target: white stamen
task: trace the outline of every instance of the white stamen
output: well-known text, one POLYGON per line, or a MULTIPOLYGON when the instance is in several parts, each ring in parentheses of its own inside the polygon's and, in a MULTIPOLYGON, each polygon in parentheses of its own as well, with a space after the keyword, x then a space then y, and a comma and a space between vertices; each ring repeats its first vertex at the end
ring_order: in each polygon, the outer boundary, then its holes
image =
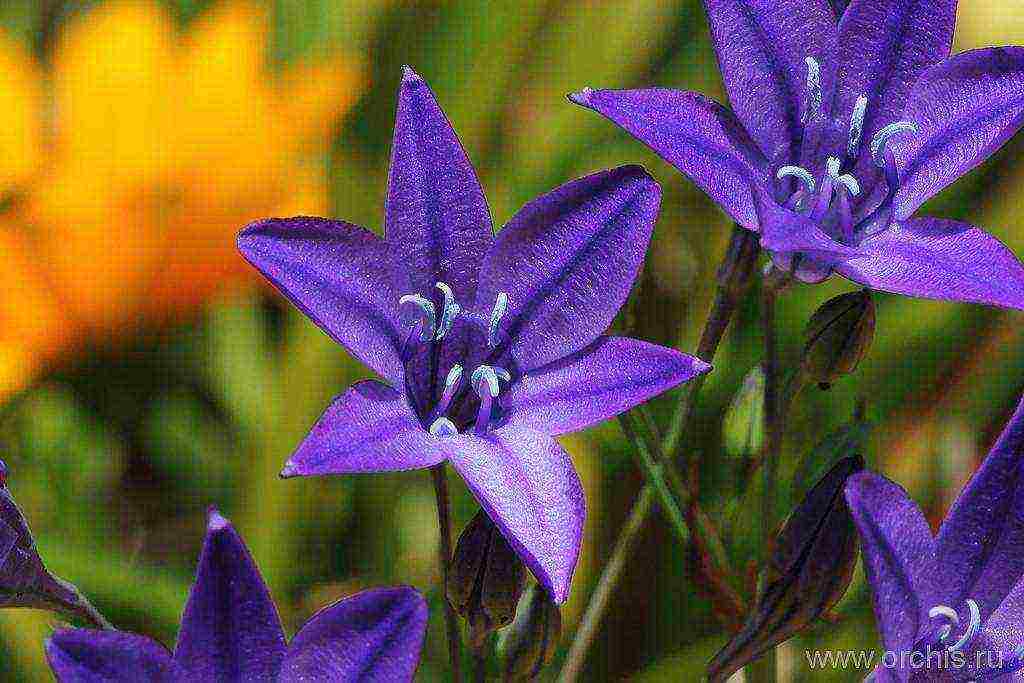
POLYGON ((847 152, 849 157, 856 157, 861 141, 864 119, 868 102, 867 97, 861 96, 856 101, 852 112, 849 133, 849 139, 847 152))
POLYGON ((506 292, 499 292, 492 310, 488 335, 488 344, 491 348, 497 346, 498 341, 497 337, 498 327, 502 318, 507 311, 508 301, 508 296, 506 292))
POLYGON ((454 295, 450 287, 445 282, 436 282, 435 287, 441 291, 444 297, 444 303, 440 322, 436 334, 435 339, 439 341, 449 332, 456 318, 461 311, 461 308, 455 300, 454 295))
POLYGON ((851 195, 855 197, 860 194, 861 188, 856 178, 850 174, 844 174, 837 177, 835 181, 845 186, 851 195))
POLYGON ((959 624, 959 618, 957 612, 950 607, 942 605, 938 605, 929 609, 929 618, 935 618, 941 615, 946 617, 955 624, 959 624))
POLYGON ((781 180, 787 177, 795 177, 803 183, 809 193, 814 193, 816 188, 816 184, 814 179, 810 172, 799 166, 791 166, 783 166, 779 168, 776 175, 777 179, 781 180))
POLYGON ((496 366, 480 365, 473 372, 471 378, 471 384, 476 390, 478 394, 482 394, 481 386, 483 381, 487 383, 490 396, 494 397, 498 396, 499 390, 499 378, 507 382, 511 381, 511 376, 509 372, 503 368, 496 366))
POLYGON ((406 304, 411 303, 417 306, 421 314, 420 320, 409 320, 406 324, 410 327, 418 322, 424 323, 420 333, 420 341, 427 342, 434 336, 436 320, 436 313, 434 304, 419 294, 410 294, 400 297, 399 302, 400 308, 406 304))
POLYGON ((876 164, 880 167, 884 167, 884 153, 887 145, 891 138, 902 133, 915 133, 919 130, 915 123, 908 121, 898 121, 884 127, 874 134, 871 144, 871 154, 876 164))
POLYGON ((826 165, 826 169, 830 177, 834 179, 838 177, 841 166, 841 160, 836 157, 829 157, 826 165))
POLYGON ((964 633, 958 641, 947 649, 951 652, 957 652, 973 640, 979 630, 981 623, 981 618, 979 606, 973 599, 967 599, 966 602, 970 612, 970 623, 964 633))
POLYGON ((455 364, 451 369, 448 374, 445 381, 446 389, 458 384, 461 380, 463 373, 463 367, 459 364, 455 364))
POLYGON ((808 68, 807 77, 808 105, 803 118, 803 124, 809 122, 820 110, 822 102, 822 94, 820 74, 820 66, 816 59, 808 55, 805 59, 808 68))
POLYGON ((459 432, 452 421, 446 417, 438 417, 432 424, 429 429, 431 435, 443 437, 455 435, 459 432))

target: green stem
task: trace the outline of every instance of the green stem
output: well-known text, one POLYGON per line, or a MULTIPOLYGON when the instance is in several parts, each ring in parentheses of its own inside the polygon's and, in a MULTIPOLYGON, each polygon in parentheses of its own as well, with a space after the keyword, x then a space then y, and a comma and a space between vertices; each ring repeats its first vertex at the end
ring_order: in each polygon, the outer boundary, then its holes
POLYGON ((445 468, 446 464, 442 463, 430 469, 435 491, 439 531, 439 564, 441 571, 441 593, 445 608, 446 628, 453 683, 461 680, 461 637, 456 612, 447 597, 447 586, 452 554, 452 541, 449 496, 445 468))

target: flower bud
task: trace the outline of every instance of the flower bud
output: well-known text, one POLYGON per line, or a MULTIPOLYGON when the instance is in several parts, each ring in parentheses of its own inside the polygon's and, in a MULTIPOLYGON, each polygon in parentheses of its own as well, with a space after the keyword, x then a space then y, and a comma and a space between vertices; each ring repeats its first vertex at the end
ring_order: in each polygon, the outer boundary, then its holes
POLYGON ((854 572, 859 546, 857 532, 843 494, 844 485, 849 476, 864 468, 862 457, 854 455, 839 461, 808 493, 787 521, 778 538, 765 575, 765 587, 742 628, 718 653, 708 666, 708 677, 713 683, 727 680, 733 673, 802 630, 836 604, 847 590, 854 572))
POLYGON ((842 376, 853 372, 869 348, 873 338, 875 323, 875 308, 870 292, 865 288, 857 292, 847 293, 833 298, 823 304, 812 316, 805 330, 805 343, 801 367, 807 376, 825 388, 842 376))
POLYGON ((489 633, 512 622, 523 589, 525 568, 518 556, 482 509, 464 529, 458 540, 446 587, 446 594, 454 609, 469 622, 471 644, 476 648, 482 647, 489 633))
POLYGON ((503 636, 498 648, 503 662, 504 680, 509 681, 527 681, 535 679, 546 666, 550 664, 556 652, 561 635, 561 617, 559 609, 545 589, 534 583, 523 597, 514 623, 503 636))
POLYGON ((727 454, 736 457, 744 457, 760 453, 764 442, 764 412, 765 378, 761 366, 756 366, 746 376, 741 387, 731 400, 723 420, 723 445, 727 454))

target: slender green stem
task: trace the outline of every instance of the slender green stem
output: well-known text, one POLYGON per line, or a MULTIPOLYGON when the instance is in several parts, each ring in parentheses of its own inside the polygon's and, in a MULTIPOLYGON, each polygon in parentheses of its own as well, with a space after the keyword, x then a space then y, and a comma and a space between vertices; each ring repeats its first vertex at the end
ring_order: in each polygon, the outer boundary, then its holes
POLYGON ((441 571, 441 592, 445 607, 445 618, 453 683, 461 680, 461 638, 456 612, 447 597, 447 585, 452 553, 452 539, 449 498, 445 465, 442 463, 430 469, 436 498, 439 532, 439 563, 441 571))
POLYGON ((89 600, 83 592, 75 585, 58 577, 54 577, 63 587, 75 594, 75 601, 71 603, 63 601, 58 602, 51 600, 48 596, 40 595, 40 607, 48 607, 53 611, 60 613, 70 618, 77 618, 85 621, 95 628, 106 630, 114 630, 115 628, 99 611, 89 600))
POLYGON ((484 644, 486 645, 473 653, 474 670, 473 679, 475 683, 485 683, 487 672, 487 663, 488 659, 487 654, 488 648, 488 644, 484 644))

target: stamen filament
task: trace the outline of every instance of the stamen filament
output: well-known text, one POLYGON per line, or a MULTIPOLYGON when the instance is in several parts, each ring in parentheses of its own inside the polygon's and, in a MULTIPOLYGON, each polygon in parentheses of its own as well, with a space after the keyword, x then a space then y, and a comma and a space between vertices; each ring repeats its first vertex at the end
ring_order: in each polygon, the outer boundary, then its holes
POLYGON ((966 602, 970 612, 970 623, 964 633, 958 641, 947 649, 951 652, 957 652, 972 641, 980 628, 981 622, 980 610, 978 605, 973 599, 967 599, 966 602))
POLYGON ((493 348, 498 344, 497 334, 500 322, 507 310, 508 302, 508 296, 506 292, 499 292, 492 310, 488 335, 488 345, 493 348))
POLYGON ((822 95, 820 71, 820 65, 814 57, 809 56, 804 59, 808 67, 807 74, 807 79, 808 105, 803 117, 803 123, 808 123, 814 116, 820 112, 822 101, 822 95))
POLYGON ((461 308, 455 299, 452 289, 444 282, 437 282, 434 286, 442 292, 444 299, 443 308, 440 323, 437 329, 435 339, 441 341, 450 330, 456 318, 461 311, 461 308))
POLYGON ((805 169, 799 166, 788 165, 780 167, 777 172, 776 176, 778 180, 782 180, 787 177, 795 177, 803 183, 809 193, 814 193, 816 189, 816 183, 811 173, 805 169))
POLYGON ((426 342, 433 338, 435 330, 436 318, 436 310, 433 302, 418 294, 407 294, 399 298, 399 304, 400 308, 410 303, 415 305, 418 310, 418 318, 406 320, 406 324, 411 327, 420 324, 420 342, 426 342))
POLYGON ((875 133, 871 143, 871 151, 872 157, 878 167, 884 167, 884 153, 890 140, 897 135, 904 133, 915 133, 919 130, 915 123, 908 121, 897 121, 886 126, 875 133))
POLYGON ((486 365, 480 365, 474 371, 471 377, 471 383, 480 400, 480 404, 474 430, 477 435, 486 435, 490 421, 493 403, 500 391, 499 378, 509 382, 512 376, 504 368, 486 365))
POLYGON ((847 153, 851 159, 855 159, 860 146, 868 101, 867 97, 861 96, 856 101, 852 112, 849 133, 849 139, 847 153))
POLYGON ((459 364, 455 364, 451 369, 448 374, 445 381, 445 387, 441 397, 434 411, 434 416, 441 416, 446 413, 455 395, 457 394, 460 387, 463 373, 463 367, 459 364))

